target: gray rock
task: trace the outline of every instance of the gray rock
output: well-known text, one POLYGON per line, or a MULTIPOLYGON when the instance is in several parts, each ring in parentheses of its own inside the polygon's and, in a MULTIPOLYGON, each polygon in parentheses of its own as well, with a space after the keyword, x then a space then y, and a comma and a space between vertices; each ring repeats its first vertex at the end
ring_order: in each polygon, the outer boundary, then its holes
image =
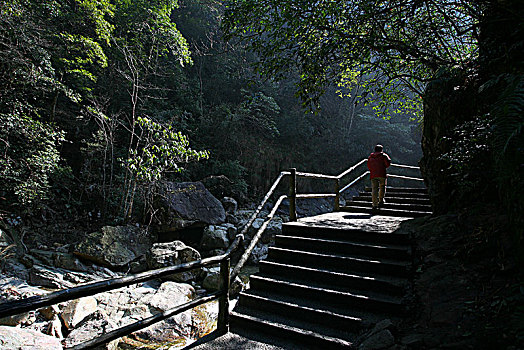
POLYGON ((268 246, 260 243, 257 243, 257 244, 253 250, 248 260, 249 263, 254 264, 258 264, 259 261, 262 260, 266 259, 268 255, 268 246))
MULTIPOLYGON (((29 285, 25 281, 14 277, 7 277, 0 274, 0 302, 19 300, 25 298, 27 298, 38 295, 44 295, 49 292, 29 285)), ((13 326, 32 324, 35 320, 35 312, 32 311, 12 316, 0 318, 0 325, 13 326)))
POLYGON ((262 218, 256 218, 253 222, 251 226, 253 233, 256 233, 260 228, 263 224, 265 220, 262 218))
POLYGON ((171 309, 174 305, 178 305, 182 304, 191 300, 195 297, 195 292, 193 287, 187 284, 176 283, 169 281, 168 282, 164 282, 156 292, 148 303, 152 307, 162 312, 171 309))
POLYGON ((236 216, 231 214, 227 214, 226 217, 226 222, 234 225, 238 225, 240 223, 240 219, 236 216))
POLYGON ((221 255, 225 253, 226 251, 226 249, 225 248, 222 248, 218 249, 214 249, 207 252, 206 257, 209 257, 221 255))
POLYGON ((243 290, 247 288, 246 284, 243 282, 239 276, 237 276, 233 282, 230 287, 230 297, 232 298, 236 298, 243 290))
MULTIPOLYGON (((246 238, 243 243, 245 248, 249 245, 249 243, 256 234, 258 230, 263 224, 264 223, 264 219, 260 218, 256 218, 248 229, 246 233, 245 238, 246 238)), ((248 219, 242 219, 239 225, 243 231, 248 222, 248 219)))
MULTIPOLYGON (((269 222, 260 239, 259 242, 266 244, 273 242, 276 234, 280 234, 282 230, 282 218, 276 217, 269 222)), ((256 218, 248 230, 246 235, 246 239, 244 242, 244 246, 247 247, 254 236, 255 236, 266 220, 263 218, 256 218)), ((249 219, 245 219, 241 221, 240 227, 246 225, 249 219)))
MULTIPOLYGON (((64 340, 63 343, 66 348, 72 347, 79 344, 103 335, 116 327, 115 324, 108 319, 107 315, 100 311, 97 311, 92 314, 86 319, 76 328, 72 330, 64 340)), ((116 350, 118 342, 118 340, 115 340, 107 345, 96 349, 101 349, 116 350)))
POLYGON ((220 277, 220 268, 218 267, 214 267, 212 268, 206 269, 207 274, 202 283, 202 287, 208 290, 217 290, 219 289, 220 277))
POLYGON ((85 298, 76 299, 69 302, 67 304, 60 316, 63 321, 65 326, 69 329, 73 329, 86 318, 92 314, 97 310, 97 300, 93 297, 83 297, 85 298))
MULTIPOLYGON (((174 242, 162 243, 154 243, 147 255, 147 265, 150 269, 154 269, 182 264, 202 259, 200 253, 192 247, 186 246, 182 241, 172 241, 174 242)), ((171 280, 179 282, 185 282, 196 279, 199 275, 202 269, 196 269, 189 271, 172 275, 165 278, 171 280)))
MULTIPOLYGON (((202 283, 202 287, 208 290, 215 291, 219 289, 220 283, 220 267, 213 267, 215 268, 206 269, 207 274, 202 283)), ((233 282, 230 287, 230 297, 236 297, 246 286, 238 276, 237 276, 233 282)))
POLYGON ((34 312, 28 312, 24 313, 11 316, 5 317, 0 318, 0 325, 9 326, 15 326, 32 324, 35 320, 35 317, 34 312))
POLYGON ((238 208, 238 204, 236 200, 230 197, 224 197, 221 201, 226 213, 234 215, 236 212, 238 208))
POLYGON ((161 230, 166 231, 172 231, 196 225, 215 225, 225 222, 226 214, 222 203, 209 192, 201 182, 185 182, 181 183, 167 182, 161 192, 161 194, 155 202, 156 209, 160 209, 158 217, 161 223, 161 230))
POLYGON ((53 255, 53 266, 70 270, 74 271, 85 272, 89 270, 87 266, 82 263, 72 254, 64 252, 55 252, 53 255))
MULTIPOLYGON (((143 302, 151 311, 152 314, 165 311, 192 300, 195 296, 195 291, 193 287, 189 285, 169 281, 163 283, 160 287, 147 301, 143 302)), ((152 341, 165 342, 180 340, 182 334, 190 334, 193 327, 193 320, 192 311, 189 310, 176 316, 147 328, 136 333, 140 338, 148 339, 152 341)))
POLYGON ((60 317, 56 316, 48 323, 47 328, 45 331, 45 334, 52 336, 61 340, 64 338, 62 331, 62 323, 59 318, 60 317))
POLYGON ((42 262, 49 266, 53 266, 53 258, 54 252, 50 251, 36 249, 32 249, 29 253, 38 259, 42 262))
POLYGON ((21 279, 25 281, 29 280, 29 269, 17 259, 9 258, 5 260, 0 260, 0 267, 2 267, 1 271, 3 271, 7 274, 11 276, 16 276, 21 279))
POLYGON ((229 242, 228 235, 227 231, 219 227, 211 226, 207 227, 204 231, 200 245, 201 249, 205 251, 209 251, 215 249, 224 249, 228 247, 230 243, 229 242))
POLYGON ((103 227, 100 232, 95 232, 88 234, 84 240, 78 244, 75 248, 74 254, 84 259, 95 262, 100 265, 118 268, 122 268, 131 262, 146 254, 150 249, 152 245, 152 238, 147 229, 131 225, 114 227, 108 226, 103 227))
POLYGON ((385 329, 372 335, 363 341, 359 347, 359 350, 375 350, 384 349, 389 347, 395 344, 395 340, 392 334, 389 330, 385 329))
POLYGON ((29 276, 29 281, 32 285, 46 287, 56 289, 64 289, 73 287, 76 284, 66 280, 65 281, 63 271, 56 269, 39 265, 35 265, 30 269, 29 276))
POLYGON ((234 240, 238 232, 238 230, 236 226, 230 223, 226 223, 219 226, 219 227, 224 229, 227 233, 227 237, 228 237, 230 241, 234 240))
POLYGON ((56 304, 50 306, 39 309, 40 314, 46 319, 48 320, 52 320, 60 313, 60 309, 56 304))
MULTIPOLYGON (((33 267, 35 265, 43 265, 44 263, 43 261, 32 255, 28 254, 24 254, 20 259, 20 261, 25 267, 29 269, 33 267)), ((50 265, 52 264, 47 264, 50 265)))
POLYGON ((275 237, 277 234, 281 234, 282 230, 282 219, 277 217, 271 220, 268 225, 261 238, 261 242, 265 244, 269 244, 274 241, 275 237))
MULTIPOLYGON (((108 320, 113 320, 117 327, 122 327, 185 303, 193 299, 195 295, 194 288, 190 285, 168 281, 159 285, 154 282, 150 282, 127 287, 113 291, 99 294, 95 296, 98 302, 98 308, 107 315, 108 320)), ((162 342, 175 338, 178 330, 183 334, 189 334, 193 326, 192 311, 190 310, 181 314, 170 320, 161 322, 137 333, 140 338, 155 340, 162 342)))
POLYGON ((13 349, 30 350, 28 349, 37 350, 54 350, 63 349, 59 339, 52 336, 46 335, 36 331, 14 327, 0 326, 0 349, 10 350, 13 349))

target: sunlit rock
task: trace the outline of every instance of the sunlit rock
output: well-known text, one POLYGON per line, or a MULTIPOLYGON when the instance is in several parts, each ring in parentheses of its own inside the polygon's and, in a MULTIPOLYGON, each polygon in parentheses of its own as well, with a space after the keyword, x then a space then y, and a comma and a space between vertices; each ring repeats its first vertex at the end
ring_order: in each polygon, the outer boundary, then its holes
POLYGON ((61 317, 63 321, 65 326, 69 329, 73 329, 81 322, 90 315, 94 313, 97 309, 97 300, 93 297, 85 297, 83 298, 77 299, 69 302, 61 313, 61 317))
POLYGON ((152 245, 152 239, 148 229, 130 225, 126 226, 116 226, 118 227, 106 226, 99 231, 88 234, 84 240, 78 244, 75 248, 74 254, 82 258, 96 263, 100 265, 118 268, 123 268, 133 261, 146 254, 150 249, 152 245))
MULTIPOLYGON (((186 246, 182 241, 172 241, 174 242, 162 243, 155 243, 147 254, 147 265, 150 269, 154 269, 171 266, 175 266, 180 264, 198 260, 201 258, 200 253, 192 247, 186 246)), ((196 269, 171 275, 163 278, 179 282, 185 282, 196 279, 202 269, 196 269)))
POLYGON ((160 222, 160 231, 174 231, 193 226, 215 225, 225 222, 226 214, 222 203, 209 192, 201 182, 185 182, 181 183, 169 182, 165 185, 160 195, 155 202, 155 207, 158 211, 157 218, 160 222))
POLYGON ((63 349, 59 339, 55 337, 47 335, 31 330, 23 329, 15 327, 0 326, 0 349, 21 349, 44 350, 54 350, 63 349))

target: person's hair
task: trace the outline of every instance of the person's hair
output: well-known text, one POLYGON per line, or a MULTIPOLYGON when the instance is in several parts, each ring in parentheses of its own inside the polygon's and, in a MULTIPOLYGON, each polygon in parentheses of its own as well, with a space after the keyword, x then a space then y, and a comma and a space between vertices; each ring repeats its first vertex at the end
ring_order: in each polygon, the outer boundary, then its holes
POLYGON ((383 146, 379 144, 378 143, 375 147, 375 152, 382 152, 383 150, 383 146))

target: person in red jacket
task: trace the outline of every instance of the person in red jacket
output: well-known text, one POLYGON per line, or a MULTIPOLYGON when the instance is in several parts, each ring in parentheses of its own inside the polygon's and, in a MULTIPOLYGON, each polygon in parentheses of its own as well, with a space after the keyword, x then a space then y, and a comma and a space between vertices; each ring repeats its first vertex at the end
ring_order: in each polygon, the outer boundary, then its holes
POLYGON ((386 169, 391 165, 391 159, 387 154, 383 152, 383 145, 375 145, 375 152, 370 155, 367 162, 367 166, 370 172, 371 183, 372 187, 372 205, 374 210, 378 209, 378 207, 384 204, 384 198, 386 190, 386 176, 387 178, 386 169))

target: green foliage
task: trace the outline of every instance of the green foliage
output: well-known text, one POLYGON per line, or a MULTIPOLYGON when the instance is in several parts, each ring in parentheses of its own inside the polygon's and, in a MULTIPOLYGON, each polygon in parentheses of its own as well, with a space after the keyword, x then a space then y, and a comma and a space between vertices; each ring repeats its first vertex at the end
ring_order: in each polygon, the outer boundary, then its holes
POLYGON ((156 59, 160 56, 170 53, 176 57, 181 65, 191 62, 187 42, 170 18, 172 12, 178 5, 176 0, 161 0, 157 1, 139 0, 135 1, 123 0, 116 1, 114 19, 116 24, 115 33, 115 40, 120 46, 128 48, 137 58, 146 60, 143 62, 137 61, 138 66, 142 64, 146 66, 156 59))
POLYGON ((146 117, 138 117, 137 122, 139 129, 139 135, 136 148, 131 150, 130 156, 124 163, 126 167, 137 181, 142 182, 146 182, 159 181, 167 173, 173 172, 174 173, 182 171, 181 165, 193 161, 210 158, 208 151, 196 151, 190 148, 188 138, 181 133, 173 130, 172 126, 158 123, 146 117))
POLYGON ((250 95, 248 91, 243 90, 245 101, 240 106, 235 116, 242 123, 245 130, 253 133, 260 132, 264 137, 273 138, 280 135, 276 125, 276 119, 280 111, 280 108, 273 97, 267 96, 262 92, 257 92, 250 95))
POLYGON ((2 190, 6 196, 16 196, 17 201, 24 205, 31 204, 48 197, 50 188, 49 177, 59 169, 60 156, 57 148, 64 140, 64 133, 51 126, 45 124, 28 116, 23 109, 19 108, 8 114, 0 113, 0 170, 0 177, 2 181, 2 190))
POLYGON ((180 132, 176 132, 171 125, 163 125, 146 117, 138 117, 134 130, 138 130, 135 143, 129 150, 129 158, 123 162, 126 172, 126 180, 124 184, 123 216, 126 221, 132 214, 137 190, 143 202, 145 215, 153 212, 151 207, 156 188, 156 183, 164 177, 169 172, 175 173, 181 171, 181 165, 193 161, 197 161, 201 159, 206 159, 210 156, 207 151, 196 151, 189 148, 189 139, 180 132))
MULTIPOLYGON (((107 58, 104 53, 100 44, 93 40, 80 35, 74 35, 66 33, 59 34, 60 39, 64 42, 63 46, 67 48, 68 53, 72 57, 60 57, 58 60, 64 68, 64 73, 70 75, 72 79, 84 79, 96 82, 96 77, 89 69, 96 65, 102 68, 107 68, 107 58)), ((81 83, 77 84, 80 89, 83 89, 86 83, 79 82, 81 83)))
POLYGON ((224 30, 229 38, 237 37, 244 41, 259 57, 257 67, 262 74, 283 79, 287 73, 296 69, 300 72, 299 95, 308 103, 318 104, 318 96, 326 91, 326 87, 336 82, 342 85, 352 84, 355 73, 365 78, 368 90, 377 92, 378 98, 394 104, 400 94, 408 103, 409 109, 415 103, 419 106, 418 97, 423 94, 424 85, 440 65, 465 65, 477 56, 477 40, 476 29, 481 11, 479 3, 471 1, 442 0, 421 2, 416 0, 360 1, 323 1, 231 0, 226 2, 227 6, 224 22, 224 30))

